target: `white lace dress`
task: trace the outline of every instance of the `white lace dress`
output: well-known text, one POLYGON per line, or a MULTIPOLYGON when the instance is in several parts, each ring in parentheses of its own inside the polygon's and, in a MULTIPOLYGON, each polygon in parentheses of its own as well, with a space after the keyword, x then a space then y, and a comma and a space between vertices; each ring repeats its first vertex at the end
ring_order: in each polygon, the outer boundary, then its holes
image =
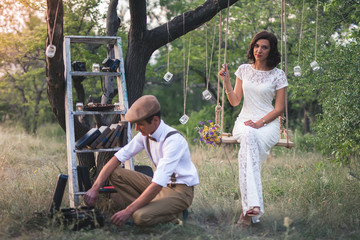
POLYGON ((232 134, 240 144, 240 149, 238 154, 239 168, 239 180, 242 204, 242 208, 244 213, 254 206, 260 206, 260 215, 252 218, 254 222, 258 222, 264 211, 261 176, 261 164, 267 157, 271 148, 280 140, 280 129, 279 122, 277 118, 273 121, 258 129, 253 128, 249 126, 245 126, 244 122, 248 120, 257 121, 266 115, 274 109, 272 104, 277 90, 286 87, 288 84, 285 74, 282 70, 275 68, 269 71, 262 71, 254 69, 251 64, 244 64, 239 66, 235 74, 238 78, 242 80, 243 96, 243 107, 235 122, 232 134))

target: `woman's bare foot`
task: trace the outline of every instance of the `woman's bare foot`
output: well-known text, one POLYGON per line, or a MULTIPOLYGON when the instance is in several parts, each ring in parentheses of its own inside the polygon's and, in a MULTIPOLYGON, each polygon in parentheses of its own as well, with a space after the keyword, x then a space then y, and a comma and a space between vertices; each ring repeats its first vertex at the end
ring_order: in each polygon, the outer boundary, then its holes
POLYGON ((260 214, 260 207, 254 206, 256 207, 253 207, 246 212, 246 215, 251 217, 256 216, 260 214))

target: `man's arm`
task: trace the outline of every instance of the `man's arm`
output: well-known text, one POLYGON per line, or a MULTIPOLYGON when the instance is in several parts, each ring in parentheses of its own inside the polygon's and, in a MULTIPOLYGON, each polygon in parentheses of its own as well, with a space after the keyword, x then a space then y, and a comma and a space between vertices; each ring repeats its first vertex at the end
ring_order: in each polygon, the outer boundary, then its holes
POLYGON ((120 165, 120 162, 114 155, 107 163, 103 168, 100 173, 93 185, 86 193, 84 196, 84 202, 85 202, 87 206, 94 206, 97 197, 99 193, 99 191, 101 187, 111 174, 114 170, 114 169, 120 165))
POLYGON ((152 182, 138 198, 133 202, 125 209, 114 214, 111 219, 112 222, 120 226, 124 225, 129 217, 137 210, 142 207, 146 205, 153 199, 154 199, 157 194, 161 191, 162 187, 162 186, 152 182))

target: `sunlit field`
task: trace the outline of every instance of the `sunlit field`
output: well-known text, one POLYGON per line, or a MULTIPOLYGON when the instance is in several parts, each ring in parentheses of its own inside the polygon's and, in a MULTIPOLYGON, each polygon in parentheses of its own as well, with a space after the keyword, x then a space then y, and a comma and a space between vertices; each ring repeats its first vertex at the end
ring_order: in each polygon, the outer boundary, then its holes
MULTIPOLYGON (((37 136, 28 135, 8 125, 0 125, 0 144, 2 150, 0 154, 0 212, 0 239, 178 239, 360 239, 360 181, 350 175, 348 167, 339 167, 317 153, 304 151, 297 146, 292 149, 275 147, 264 165, 262 174, 265 208, 265 213, 261 223, 247 229, 238 229, 234 223, 240 215, 240 200, 237 171, 237 145, 211 147, 200 145, 191 146, 192 158, 198 169, 200 176, 200 185, 196 187, 194 201, 189 210, 189 216, 185 224, 164 224, 149 228, 144 228, 128 225, 120 228, 110 222, 111 213, 107 206, 109 201, 106 195, 102 196, 97 207, 103 210, 106 217, 105 226, 99 229, 74 231, 58 224, 48 217, 49 209, 57 178, 60 173, 67 174, 67 168, 65 135, 57 125, 49 125, 41 127, 37 136)), ((139 164, 152 164, 146 161, 146 157, 143 153, 134 160, 139 164)), ((68 207, 68 195, 66 191, 61 208, 68 207)))

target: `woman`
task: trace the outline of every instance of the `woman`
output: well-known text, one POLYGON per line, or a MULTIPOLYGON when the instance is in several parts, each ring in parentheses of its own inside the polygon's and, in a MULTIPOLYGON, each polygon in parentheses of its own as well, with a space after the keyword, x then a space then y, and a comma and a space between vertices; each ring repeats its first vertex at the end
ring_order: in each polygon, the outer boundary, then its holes
POLYGON ((234 138, 240 143, 240 149, 238 154, 239 168, 239 178, 242 206, 242 213, 236 225, 248 228, 252 222, 258 222, 264 211, 261 176, 261 164, 267 157, 271 148, 280 140, 280 127, 277 118, 283 114, 284 108, 285 91, 288 83, 284 72, 276 67, 280 61, 280 54, 277 47, 277 39, 273 33, 263 31, 255 35, 250 44, 247 56, 249 60, 249 64, 240 65, 235 73, 236 81, 234 89, 232 87, 226 63, 218 73, 224 83, 228 100, 232 106, 236 106, 240 104, 242 98, 244 97, 242 109, 235 122, 233 133, 234 138), (273 107, 272 102, 276 94, 275 108, 273 107))

